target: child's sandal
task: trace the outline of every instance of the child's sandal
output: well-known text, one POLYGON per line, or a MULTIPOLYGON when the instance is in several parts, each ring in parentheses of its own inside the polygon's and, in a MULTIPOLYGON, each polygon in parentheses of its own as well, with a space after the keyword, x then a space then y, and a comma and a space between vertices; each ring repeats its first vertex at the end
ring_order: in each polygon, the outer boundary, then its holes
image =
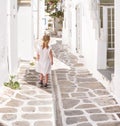
POLYGON ((43 86, 47 88, 48 84, 47 83, 43 86))
POLYGON ((43 83, 42 79, 39 83, 41 86, 42 87, 43 87, 43 83))

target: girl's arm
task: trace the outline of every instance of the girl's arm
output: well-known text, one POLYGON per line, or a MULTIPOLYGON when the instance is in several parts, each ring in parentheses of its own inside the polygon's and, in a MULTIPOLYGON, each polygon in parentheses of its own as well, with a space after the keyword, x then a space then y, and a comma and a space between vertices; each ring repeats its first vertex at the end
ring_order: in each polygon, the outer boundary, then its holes
POLYGON ((40 46, 38 44, 37 49, 36 54, 37 52, 36 56, 37 54, 36 59, 39 60, 40 58, 40 52, 39 54, 40 50, 40 46))
POLYGON ((51 65, 53 65, 53 56, 51 48, 49 54, 51 65))

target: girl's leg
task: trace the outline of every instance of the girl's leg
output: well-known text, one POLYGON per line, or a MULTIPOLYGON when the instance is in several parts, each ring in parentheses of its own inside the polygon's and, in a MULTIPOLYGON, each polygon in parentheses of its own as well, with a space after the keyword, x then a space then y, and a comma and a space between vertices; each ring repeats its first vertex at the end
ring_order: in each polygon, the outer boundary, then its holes
POLYGON ((42 87, 43 85, 43 74, 40 73, 40 83, 42 87))
POLYGON ((45 87, 47 87, 48 83, 48 74, 46 74, 45 77, 45 87))
POLYGON ((43 74, 40 73, 40 81, 43 81, 43 74))

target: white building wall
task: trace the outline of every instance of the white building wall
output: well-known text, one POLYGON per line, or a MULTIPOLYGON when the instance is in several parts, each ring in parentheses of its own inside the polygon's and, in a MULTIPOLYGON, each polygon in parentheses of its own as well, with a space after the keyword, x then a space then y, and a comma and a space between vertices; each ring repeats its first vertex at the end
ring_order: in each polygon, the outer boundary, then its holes
POLYGON ((98 43, 98 57, 99 55, 98 62, 98 69, 106 69, 107 67, 107 35, 108 37, 107 32, 107 25, 106 27, 107 23, 107 11, 104 10, 104 7, 103 10, 105 16, 104 17, 103 24, 103 28, 100 28, 100 32, 99 35, 100 39, 98 43))
POLYGON ((117 98, 119 103, 120 103, 120 0, 115 0, 115 67, 114 82, 114 92, 117 98))
POLYGON ((90 71, 95 72, 96 72, 97 68, 98 50, 97 51, 98 47, 98 38, 97 34, 96 30, 97 32, 97 27, 98 27, 95 21, 96 21, 95 17, 92 16, 94 16, 94 12, 92 12, 91 4, 92 0, 84 0, 81 5, 82 7, 82 11, 81 9, 82 15, 81 14, 82 21, 81 19, 82 23, 82 48, 83 52, 82 53, 85 59, 86 66, 87 66, 90 71))
MULTIPOLYGON (((107 36, 106 27, 107 26, 103 26, 103 28, 100 28, 100 21, 99 8, 99 4, 95 3, 95 0, 89 0, 79 1, 79 2, 77 0, 73 1, 66 1, 65 4, 65 13, 63 33, 63 41, 64 43, 69 45, 70 46, 72 51, 75 52, 76 46, 76 30, 75 26, 76 24, 76 20, 75 9, 76 5, 80 4, 81 7, 82 5, 81 12, 79 13, 83 13, 81 15, 82 28, 81 26, 82 36, 81 35, 82 40, 82 55, 83 53, 85 63, 87 67, 93 75, 95 77, 110 91, 113 91, 117 98, 120 98, 120 85, 119 87, 120 81, 120 37, 119 32, 120 34, 120 2, 119 0, 115 0, 115 25, 115 69, 114 80, 110 81, 104 78, 104 76, 97 70, 100 69, 105 69, 108 67, 106 66, 107 60, 107 36), (71 30, 72 35, 70 35, 70 28, 71 30), (71 3, 72 7, 70 8, 69 6, 71 3), (70 23, 71 21, 71 27, 69 27, 70 23), (71 14, 72 16, 72 18, 70 18, 70 16, 71 14), (71 41, 69 41, 70 39, 71 36, 71 41)), ((104 18, 103 25, 106 25, 107 19, 104 18)), ((103 9, 104 13, 105 15, 105 11, 103 9)), ((120 100, 118 100, 119 101, 120 103, 120 100)))
POLYGON ((2 85, 4 81, 8 79, 8 58, 7 60, 8 56, 8 46, 7 37, 8 39, 7 28, 8 24, 7 23, 7 0, 2 1, 2 0, 0 2, 0 88, 2 85))
POLYGON ((70 46, 71 49, 74 54, 76 51, 76 32, 76 7, 79 3, 81 6, 81 12, 78 13, 82 13, 81 15, 82 27, 80 28, 82 33, 83 34, 80 34, 82 39, 81 42, 83 52, 82 53, 85 59, 87 67, 92 71, 96 71, 97 69, 97 63, 98 57, 97 59, 98 51, 98 41, 97 37, 96 28, 98 26, 94 26, 95 24, 94 19, 96 18, 92 17, 92 13, 91 4, 92 0, 88 0, 80 1, 77 0, 73 1, 66 1, 65 4, 65 24, 66 26, 64 30, 63 31, 63 41, 70 46))
POLYGON ((27 60, 31 60, 33 57, 33 42, 32 27, 32 15, 31 6, 19 6, 18 11, 18 22, 17 26, 18 30, 17 33, 18 31, 18 55, 19 59, 27 60))
POLYGON ((17 0, 13 0, 9 1, 10 0, 3 0, 5 1, 0 1, 0 19, 1 17, 0 24, 0 46, 1 44, 0 51, 0 85, 1 87, 3 83, 8 80, 9 74, 16 74, 18 66, 18 62, 17 47, 17 0))
POLYGON ((40 23, 39 27, 40 31, 39 29, 40 40, 42 38, 45 31, 45 4, 44 6, 45 0, 40 0, 39 13, 39 25, 40 23))
POLYGON ((38 27, 37 29, 38 17, 37 19, 38 13, 38 0, 31 0, 32 12, 32 21, 33 25, 32 23, 33 29, 33 35, 34 39, 37 39, 38 37, 37 33, 38 27))
POLYGON ((68 0, 65 0, 64 11, 64 16, 63 29, 63 33, 62 37, 64 44, 66 44, 70 46, 71 48, 71 44, 72 32, 72 17, 73 19, 72 14, 72 2, 68 0))
MULTIPOLYGON (((83 47, 82 42, 82 36, 83 30, 82 32, 83 28, 82 27, 83 23, 82 25, 83 20, 82 22, 83 16, 83 5, 81 4, 83 4, 81 0, 72 0, 71 7, 71 12, 73 13, 69 14, 73 17, 68 19, 70 23, 70 19, 72 20, 71 23, 72 23, 71 28, 71 34, 73 34, 69 37, 71 37, 71 49, 73 53, 76 53, 77 45, 78 47, 77 42, 77 37, 80 37, 80 50, 81 48, 80 53, 81 55, 83 50, 81 49, 83 48, 82 45, 83 47), (81 25, 79 28, 80 30, 79 29, 80 32, 78 36, 76 31, 78 27, 77 24, 77 20, 78 18, 81 25), (77 12, 76 11, 78 10, 76 10, 79 5, 80 9, 80 12, 78 12, 80 16, 81 17, 75 17, 77 16, 77 12)), ((68 11, 69 13, 69 10, 68 11)))
POLYGON ((16 74, 18 66, 18 52, 17 43, 18 45, 17 40, 17 0, 12 0, 10 1, 8 0, 7 5, 8 5, 7 7, 8 11, 7 9, 8 20, 7 18, 8 22, 7 21, 8 25, 8 53, 9 69, 9 74, 16 74))
MULTIPOLYGON (((99 73, 98 69, 105 69, 106 67, 106 56, 107 44, 105 40, 105 31, 104 29, 100 29, 100 23, 99 6, 99 2, 94 0, 83 0, 85 1, 80 0, 77 0, 73 1, 66 1, 65 4, 65 18, 64 22, 65 26, 63 28, 63 40, 64 44, 68 44, 70 47, 73 53, 75 53, 76 49, 76 41, 77 37, 76 32, 76 11, 75 9, 78 4, 81 7, 80 10, 81 15, 80 20, 82 25, 81 25, 80 29, 81 33, 80 35, 82 48, 81 53, 84 57, 84 60, 87 67, 92 74, 93 72, 93 76, 97 78, 101 83, 105 83, 106 85, 106 81, 102 78, 104 77, 99 73), (73 5, 71 6, 73 7, 69 8, 69 4, 73 5), (71 27, 68 25, 70 25, 70 21, 71 22, 71 27), (73 34, 70 34, 70 30, 71 28, 71 33, 73 34), (70 19, 70 15, 72 16, 70 19), (72 15, 71 13, 72 11, 72 15), (69 20, 73 20, 71 21, 69 20)), ((109 81, 108 83, 107 81, 107 87, 108 85, 109 81)))
POLYGON ((37 39, 41 39, 45 31, 46 24, 44 23, 46 23, 45 14, 45 8, 44 3, 45 5, 44 0, 40 1, 42 0, 32 0, 31 5, 32 3, 32 14, 33 28, 33 34, 35 41, 37 39))
POLYGON ((45 8, 44 3, 45 5, 44 0, 40 1, 42 0, 31 0, 32 12, 32 34, 33 42, 34 52, 34 56, 36 56, 36 49, 38 44, 41 40, 43 35, 45 32, 47 19, 45 17, 45 8))
POLYGON ((69 37, 72 39, 69 40, 71 44, 71 49, 74 54, 76 51, 76 6, 75 1, 73 2, 72 0, 71 9, 71 15, 70 13, 71 17, 70 19, 69 17, 69 23, 71 18, 71 25, 70 23, 71 26, 70 33, 69 37))

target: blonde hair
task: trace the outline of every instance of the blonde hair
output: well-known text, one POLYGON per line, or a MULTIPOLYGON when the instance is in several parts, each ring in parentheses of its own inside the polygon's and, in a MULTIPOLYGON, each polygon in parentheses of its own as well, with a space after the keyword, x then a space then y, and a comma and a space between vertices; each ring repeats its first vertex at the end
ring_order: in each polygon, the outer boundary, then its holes
POLYGON ((50 36, 45 34, 42 39, 43 40, 42 47, 44 50, 45 46, 47 48, 49 48, 48 43, 49 45, 50 37, 50 36))

